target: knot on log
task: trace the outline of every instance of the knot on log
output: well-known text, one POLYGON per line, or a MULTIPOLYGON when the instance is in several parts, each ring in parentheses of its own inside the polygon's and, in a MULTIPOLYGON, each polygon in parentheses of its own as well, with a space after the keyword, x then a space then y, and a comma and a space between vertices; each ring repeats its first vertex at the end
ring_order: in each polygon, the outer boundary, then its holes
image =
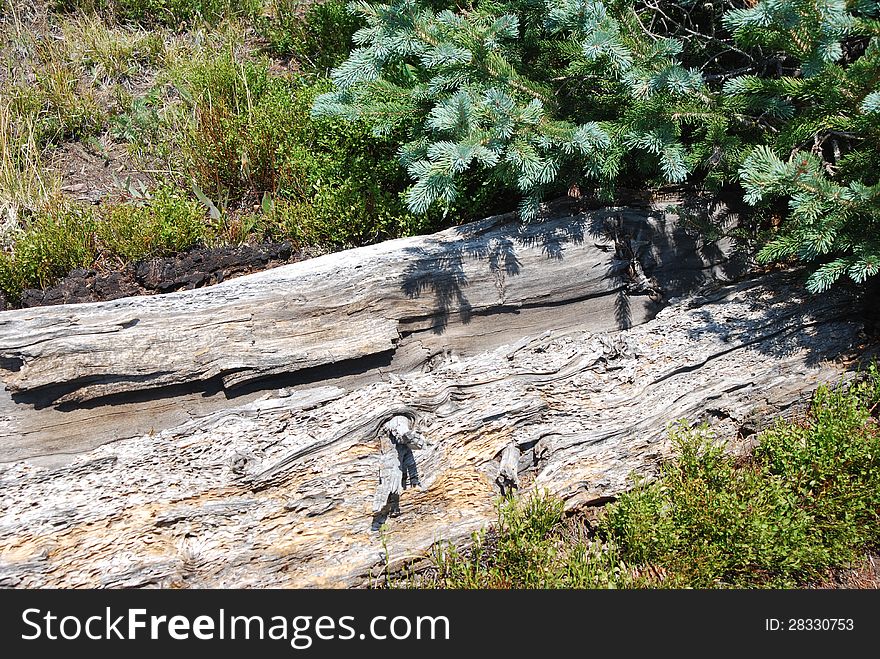
POLYGON ((413 421, 408 416, 396 415, 383 425, 382 429, 390 440, 393 450, 385 452, 381 459, 378 487, 374 499, 372 511, 373 515, 373 530, 378 530, 389 516, 394 517, 400 514, 399 500, 401 491, 407 487, 417 487, 421 485, 417 464, 413 451, 424 448, 427 442, 423 435, 412 427, 413 421))

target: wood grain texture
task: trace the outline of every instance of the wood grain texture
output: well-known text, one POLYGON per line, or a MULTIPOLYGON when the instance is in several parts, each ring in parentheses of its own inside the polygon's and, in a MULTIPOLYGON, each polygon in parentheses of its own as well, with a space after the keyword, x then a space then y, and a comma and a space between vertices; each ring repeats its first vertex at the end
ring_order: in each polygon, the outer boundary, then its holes
POLYGON ((445 354, 471 355, 549 328, 606 331, 642 323, 662 307, 660 299, 688 294, 713 281, 736 275, 742 265, 728 259, 729 244, 704 244, 662 208, 613 209, 573 214, 561 213, 544 222, 522 226, 503 216, 423 237, 399 240, 331 255, 224 282, 206 289, 93 304, 27 309, 0 314, 0 372, 6 389, 0 395, 0 461, 45 454, 76 453, 122 437, 163 430, 194 416, 255 399, 261 390, 329 382, 347 386, 373 381, 383 373, 412 371, 445 354), (645 291, 644 277, 650 277, 657 288, 645 291))
POLYGON ((162 297, 23 311, 0 315, 0 338, 10 396, 4 405, 4 461, 0 466, 0 584, 14 587, 59 586, 303 587, 364 585, 384 565, 387 546, 392 565, 421 554, 439 539, 457 541, 494 520, 493 501, 502 487, 546 488, 574 507, 607 500, 626 488, 631 474, 651 475, 669 451, 666 426, 680 418, 709 421, 724 438, 748 435, 770 415, 793 410, 820 383, 845 374, 860 330, 853 300, 839 292, 809 299, 796 274, 778 274, 720 285, 715 281, 729 265, 717 247, 702 247, 667 216, 650 210, 597 212, 523 228, 493 220, 432 236, 355 250, 242 278, 210 289, 162 297), (595 228, 621 217, 649 285, 663 292, 637 290, 617 241, 595 228), (49 425, 22 438, 15 434, 35 419, 49 419, 49 425), (165 425, 144 432, 142 424, 151 416, 165 425))

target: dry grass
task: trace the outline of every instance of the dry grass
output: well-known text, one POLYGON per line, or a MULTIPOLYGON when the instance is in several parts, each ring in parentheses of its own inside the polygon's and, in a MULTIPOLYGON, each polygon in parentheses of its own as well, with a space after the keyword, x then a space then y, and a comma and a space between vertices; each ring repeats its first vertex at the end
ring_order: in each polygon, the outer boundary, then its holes
POLYGON ((127 26, 121 27, 112 25, 94 14, 79 14, 65 20, 60 25, 66 50, 66 60, 88 74, 93 80, 101 84, 130 80, 142 74, 145 68, 154 67, 162 63, 166 49, 165 34, 160 30, 147 31, 143 28, 127 26))
POLYGON ((34 212, 48 205, 50 201, 60 195, 60 180, 43 167, 41 151, 37 142, 33 120, 21 121, 11 109, 10 100, 4 100, 0 105, 0 248, 9 249, 21 225, 22 216, 30 212, 34 212))

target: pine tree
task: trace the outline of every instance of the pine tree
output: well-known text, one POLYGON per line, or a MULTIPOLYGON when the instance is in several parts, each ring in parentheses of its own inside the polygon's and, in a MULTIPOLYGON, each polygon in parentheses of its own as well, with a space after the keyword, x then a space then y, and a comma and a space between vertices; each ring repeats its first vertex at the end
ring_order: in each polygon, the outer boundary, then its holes
POLYGON ((357 2, 350 5, 367 23, 354 37, 356 45, 348 60, 332 73, 335 90, 317 99, 314 114, 369 119, 379 134, 391 132, 414 117, 418 119, 400 150, 401 160, 415 181, 406 199, 413 212, 425 212, 434 202, 449 203, 456 199, 460 177, 473 168, 522 193, 521 212, 525 218, 535 217, 545 191, 565 173, 571 179, 592 179, 598 187, 613 185, 627 153, 634 151, 652 154, 666 181, 683 181, 689 170, 681 140, 681 124, 674 116, 677 109, 699 110, 708 100, 699 72, 682 67, 677 58, 683 46, 675 39, 650 39, 625 23, 636 18, 632 11, 614 17, 602 2, 567 0, 547 2, 481 3, 457 10, 434 10, 418 0, 395 0, 389 4, 357 2), (581 87, 573 93, 569 88, 574 80, 581 87))
POLYGON ((844 274, 859 284, 880 271, 880 184, 880 91, 880 2, 784 2, 763 0, 751 8, 731 11, 724 19, 741 45, 762 48, 776 57, 777 69, 766 75, 746 75, 731 79, 723 88, 731 103, 740 103, 766 124, 765 144, 756 145, 743 163, 739 173, 749 202, 756 203, 772 197, 788 197, 789 214, 780 234, 759 253, 760 260, 773 261, 792 257, 820 264, 807 282, 812 292, 823 292, 844 274))
POLYGON ((464 0, 469 4, 452 4, 445 0, 358 1, 349 6, 366 24, 354 35, 355 47, 347 60, 332 73, 334 90, 317 98, 313 113, 367 120, 377 133, 393 135, 400 143, 399 157, 414 181, 406 199, 415 213, 454 203, 468 178, 476 176, 521 194, 521 214, 527 219, 537 216, 542 198, 566 190, 573 182, 607 196, 623 177, 632 186, 689 180, 709 186, 741 185, 746 201, 758 205, 787 197, 790 211, 779 232, 758 255, 765 260, 796 258, 818 265, 807 286, 821 292, 844 274, 859 283, 878 273, 878 179, 880 156, 880 2, 863 0, 755 0, 713 3, 658 0, 464 0))

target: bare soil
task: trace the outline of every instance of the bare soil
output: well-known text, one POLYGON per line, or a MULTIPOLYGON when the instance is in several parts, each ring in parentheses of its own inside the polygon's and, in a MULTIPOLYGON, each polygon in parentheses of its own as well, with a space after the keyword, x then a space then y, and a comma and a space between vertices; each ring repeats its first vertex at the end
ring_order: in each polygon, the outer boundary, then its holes
POLYGON ((137 168, 132 162, 125 145, 106 139, 106 134, 96 145, 101 149, 89 148, 80 142, 68 142, 52 152, 48 168, 58 174, 62 181, 61 192, 76 200, 97 204, 107 199, 126 194, 125 184, 128 179, 133 184, 141 182, 148 185, 152 182, 151 177, 137 168))
POLYGON ((816 585, 815 589, 880 589, 880 555, 871 552, 863 558, 859 563, 850 568, 835 570, 825 579, 816 585))

